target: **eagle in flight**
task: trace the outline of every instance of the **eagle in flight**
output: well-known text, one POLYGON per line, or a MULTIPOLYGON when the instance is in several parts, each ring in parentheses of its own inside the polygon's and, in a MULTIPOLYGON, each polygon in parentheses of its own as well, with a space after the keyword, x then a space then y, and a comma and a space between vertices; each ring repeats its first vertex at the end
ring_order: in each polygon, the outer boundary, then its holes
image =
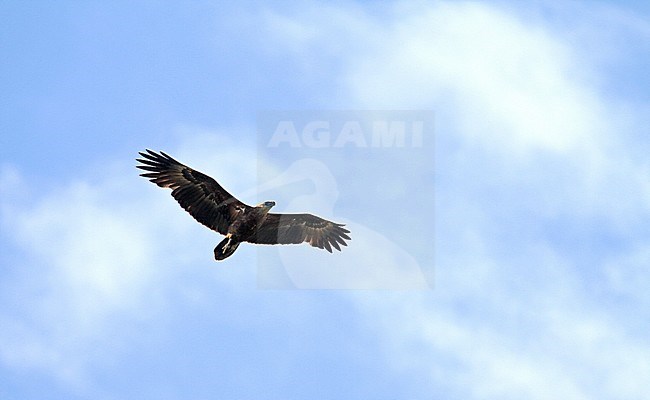
POLYGON ((226 237, 214 248, 214 256, 217 261, 223 260, 233 254, 241 242, 260 244, 297 244, 306 242, 313 246, 332 252, 332 247, 340 251, 342 246, 347 246, 345 240, 352 240, 348 235, 350 231, 344 228, 344 224, 335 223, 310 214, 288 214, 268 213, 276 202, 266 201, 254 207, 245 204, 230 194, 212 178, 181 163, 163 152, 158 153, 148 150, 139 153, 143 158, 135 159, 141 164, 136 167, 148 172, 139 174, 162 188, 172 188, 172 195, 183 208, 200 223, 226 237))

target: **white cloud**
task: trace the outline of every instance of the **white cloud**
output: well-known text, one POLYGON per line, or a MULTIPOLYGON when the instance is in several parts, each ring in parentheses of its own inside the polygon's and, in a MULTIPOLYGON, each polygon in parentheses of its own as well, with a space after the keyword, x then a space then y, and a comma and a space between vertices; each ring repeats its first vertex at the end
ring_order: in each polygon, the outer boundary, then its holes
POLYGON ((93 310, 100 306, 95 301, 109 308, 127 307, 132 300, 130 296, 142 282, 147 281, 150 273, 146 268, 146 260, 151 257, 151 245, 143 227, 134 227, 130 219, 138 213, 134 210, 120 210, 120 214, 108 210, 100 203, 109 201, 113 193, 102 193, 102 188, 94 188, 84 184, 71 184, 62 195, 55 194, 24 214, 15 216, 21 220, 15 231, 18 240, 34 255, 45 264, 54 267, 63 274, 63 279, 58 282, 59 289, 80 297, 71 299, 71 311, 76 309, 81 313, 80 319, 90 322, 84 309, 93 310))
POLYGON ((614 293, 637 305, 639 309, 647 309, 650 304, 650 294, 647 289, 650 285, 650 273, 649 269, 650 261, 650 243, 646 243, 637 247, 633 246, 631 250, 624 256, 605 263, 604 270, 608 285, 614 293))
POLYGON ((645 376, 650 368, 650 350, 647 340, 626 330, 625 319, 611 313, 611 307, 592 297, 582 287, 570 263, 552 254, 526 252, 531 261, 527 264, 509 264, 503 259, 492 259, 478 247, 469 245, 466 251, 477 259, 465 264, 440 264, 436 287, 432 295, 401 293, 397 295, 356 295, 365 316, 384 336, 385 344, 393 358, 393 369, 408 375, 424 373, 429 379, 431 390, 449 390, 460 397, 483 398, 530 398, 534 399, 615 397, 625 393, 625 398, 645 398, 645 376), (537 271, 540 280, 532 282, 528 269, 537 271), (487 280, 480 272, 485 265, 487 280))
MULTIPOLYGON (((219 237, 208 232, 178 207, 169 194, 139 177, 130 158, 107 166, 90 166, 101 175, 92 177, 92 184, 81 181, 62 183, 58 189, 50 193, 28 192, 34 197, 24 202, 30 183, 24 181, 17 169, 7 167, 2 170, 2 231, 12 232, 12 245, 20 249, 21 260, 6 271, 12 277, 1 283, 5 301, 19 305, 16 309, 5 308, 0 313, 3 328, 0 334, 0 360, 7 365, 22 369, 41 368, 82 393, 93 393, 89 374, 91 367, 109 363, 119 355, 125 345, 137 340, 138 333, 128 328, 134 322, 149 324, 161 318, 170 291, 185 297, 191 302, 201 298, 201 291, 177 276, 183 272, 177 267, 200 260, 203 265, 212 265, 212 249, 219 237)), ((238 176, 233 189, 255 183, 255 166, 246 161, 254 158, 252 149, 233 146, 225 136, 199 128, 185 128, 180 134, 183 143, 177 152, 167 149, 180 159, 190 154, 207 173, 212 173, 210 166, 221 165, 227 170, 217 171, 219 176, 238 176)), ((224 270, 212 284, 237 287, 245 276, 251 281, 252 268, 224 270)))
MULTIPOLYGON (((9 268, 15 279, 3 281, 4 293, 12 293, 11 301, 19 304, 17 311, 4 310, 0 316, 6 329, 0 336, 1 355, 4 363, 23 368, 33 367, 44 368, 80 390, 85 386, 83 368, 86 361, 100 353, 111 354, 112 348, 97 349, 97 342, 106 339, 104 331, 115 323, 115 315, 120 319, 141 316, 143 291, 153 291, 154 267, 147 259, 153 258, 153 245, 147 228, 133 223, 139 212, 136 208, 128 209, 124 203, 114 203, 128 191, 110 189, 103 185, 92 186, 81 183, 72 183, 55 193, 50 193, 26 206, 3 202, 3 206, 10 208, 9 218, 3 220, 3 229, 13 232, 14 244, 22 249, 23 258, 9 268)), ((129 187, 129 179, 122 179, 123 188, 129 187)), ((143 207, 142 202, 133 201, 133 207, 143 207)))
POLYGON ((463 134, 468 140, 512 156, 533 149, 567 154, 578 151, 591 153, 604 143, 610 126, 602 126, 604 109, 595 89, 593 65, 580 58, 574 47, 540 19, 526 21, 516 15, 482 3, 439 3, 401 2, 387 12, 388 20, 373 17, 369 14, 343 8, 317 13, 310 7, 303 8, 297 15, 269 17, 267 24, 272 36, 284 39, 279 45, 299 43, 303 53, 320 53, 322 57, 339 57, 342 64, 343 81, 334 80, 349 94, 348 100, 354 107, 381 108, 421 108, 440 107, 440 113, 454 113, 453 128, 463 134), (297 40, 277 23, 278 18, 297 30, 314 32, 297 40), (353 22, 340 18, 348 12, 355 17, 353 22), (335 42, 338 52, 327 52, 335 42))
MULTIPOLYGON (((542 19, 525 21, 522 15, 482 3, 439 3, 401 2, 383 19, 364 14, 354 29, 315 18, 307 11, 292 23, 320 27, 333 42, 354 44, 337 55, 343 64, 341 90, 348 93, 350 106, 375 109, 434 108, 437 113, 437 135, 442 147, 437 164, 436 294, 356 295, 363 314, 384 336, 396 364, 413 374, 426 370, 431 389, 442 388, 473 398, 585 398, 606 397, 647 398, 644 383, 650 357, 650 342, 629 326, 628 306, 604 301, 593 288, 593 283, 605 270, 612 283, 599 286, 604 291, 640 292, 633 280, 646 281, 646 268, 620 268, 619 259, 626 260, 625 251, 598 241, 599 235, 628 240, 648 218, 647 163, 626 157, 634 153, 620 131, 630 128, 629 120, 614 113, 621 108, 600 92, 596 57, 586 58, 580 41, 594 38, 588 33, 570 37, 542 19), (606 268, 599 256, 604 251, 614 260, 606 268), (582 245, 573 247, 561 242, 564 234, 582 245), (577 261, 587 259, 588 268, 577 261)), ((570 12, 583 27, 592 24, 594 15, 570 12)), ((619 13, 608 28, 616 31, 619 13)), ((310 50, 307 38, 301 46, 310 50)))

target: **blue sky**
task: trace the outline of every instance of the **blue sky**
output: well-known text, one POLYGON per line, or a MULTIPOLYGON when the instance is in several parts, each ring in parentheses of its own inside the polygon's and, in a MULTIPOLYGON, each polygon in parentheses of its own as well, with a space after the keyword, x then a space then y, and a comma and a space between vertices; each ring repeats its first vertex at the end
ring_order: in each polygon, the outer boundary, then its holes
POLYGON ((536 399, 649 398, 646 379, 650 374, 650 269, 648 128, 650 26, 648 5, 632 2, 381 2, 290 3, 24 2, 2 2, 0 90, 0 397, 4 399, 205 399, 209 398, 536 399), (350 225, 353 238, 348 249, 333 255, 304 246, 275 248, 242 246, 226 262, 214 263, 211 250, 221 238, 193 221, 166 192, 137 177, 134 159, 143 148, 161 149, 215 178, 248 204, 274 198, 279 211, 309 211, 350 225), (271 109, 301 118, 300 109, 331 116, 330 110, 432 110, 435 123, 422 148, 270 148, 263 139, 269 132, 258 116, 271 109))

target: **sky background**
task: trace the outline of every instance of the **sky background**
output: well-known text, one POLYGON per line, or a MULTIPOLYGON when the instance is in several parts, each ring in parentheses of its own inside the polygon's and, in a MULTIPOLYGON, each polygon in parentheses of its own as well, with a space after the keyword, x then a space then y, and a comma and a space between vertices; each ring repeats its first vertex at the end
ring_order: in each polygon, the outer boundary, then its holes
POLYGON ((0 2, 0 366, 0 399, 305 399, 357 398, 374 399, 648 399, 650 368, 650 164, 648 158, 650 115, 650 7, 644 2, 304 2, 32 2, 0 2), (280 248, 241 246, 229 260, 215 264, 211 250, 222 238, 193 221, 166 192, 137 176, 134 159, 143 148, 162 150, 214 178, 248 204, 274 198, 278 211, 310 211, 351 226, 353 240, 343 252, 331 255, 304 245, 280 248), (399 110, 432 110, 436 123, 423 148, 273 150, 264 145, 259 115, 267 110, 399 110))

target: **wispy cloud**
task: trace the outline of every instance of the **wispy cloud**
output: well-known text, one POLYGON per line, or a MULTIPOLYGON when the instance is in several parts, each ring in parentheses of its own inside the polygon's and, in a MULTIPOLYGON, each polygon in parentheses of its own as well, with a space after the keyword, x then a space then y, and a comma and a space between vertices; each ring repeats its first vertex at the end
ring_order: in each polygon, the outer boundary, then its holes
MULTIPOLYGON (((53 192, 40 193, 14 168, 2 167, 2 230, 13 234, 10 240, 22 255, 21 259, 9 267, 8 276, 2 283, 5 304, 16 304, 14 309, 4 308, 0 314, 3 327, 0 337, 0 356, 4 364, 23 369, 37 368, 48 372, 81 391, 91 390, 89 368, 110 362, 130 343, 137 340, 138 333, 129 329, 116 330, 117 326, 141 323, 147 325, 163 317, 162 311, 166 305, 165 295, 174 281, 176 285, 172 291, 192 302, 201 297, 200 291, 179 279, 176 265, 198 260, 210 262, 214 243, 193 239, 193 232, 202 229, 177 206, 169 194, 149 185, 138 176, 132 158, 104 166, 89 166, 99 174, 89 183, 81 181, 63 183, 53 192)), ((228 143, 227 137, 196 128, 185 128, 179 133, 185 138, 191 130, 191 139, 184 140, 178 153, 182 156, 188 153, 203 156, 200 166, 223 165, 231 170, 221 172, 225 176, 239 176, 241 186, 254 183, 255 165, 250 164, 252 150, 235 146, 207 146, 206 140, 228 143), (216 149, 206 154, 206 148, 216 149)), ((243 271, 239 268, 223 276, 232 282, 243 271)), ((254 269, 242 269, 250 274, 254 269)))
MULTIPOLYGON (((436 295, 392 296, 384 299, 357 297, 371 315, 385 317, 386 324, 378 326, 403 364, 426 369, 432 388, 443 388, 464 396, 514 398, 587 398, 625 394, 633 399, 645 397, 642 375, 650 366, 645 360, 650 344, 632 326, 626 314, 638 307, 604 302, 601 295, 627 287, 626 279, 642 279, 647 273, 638 260, 631 269, 618 262, 629 259, 626 250, 603 238, 631 239, 625 230, 638 232, 638 224, 648 220, 647 163, 625 157, 634 152, 620 132, 631 127, 615 113, 619 105, 599 91, 599 65, 585 56, 578 39, 589 40, 589 36, 565 38, 564 32, 539 20, 526 19, 515 10, 476 3, 400 3, 385 21, 365 14, 357 26, 367 27, 361 32, 329 21, 320 23, 334 41, 342 42, 342 36, 355 37, 344 59, 342 90, 348 91, 352 105, 371 108, 436 108, 437 118, 436 295), (422 350, 417 355, 407 350, 415 346, 422 350), (617 284, 611 287, 603 271, 617 284), (606 268, 602 257, 612 260, 606 268), (629 359, 633 368, 623 366, 629 359)), ((319 22, 306 12, 298 22, 312 27, 319 22)), ((615 31, 619 15, 608 23, 615 31)))
POLYGON ((67 184, 57 192, 40 197, 40 193, 32 191, 31 196, 39 196, 25 206, 18 203, 2 204, 11 208, 10 218, 3 219, 3 229, 13 232, 14 245, 21 249, 23 257, 10 267, 12 279, 4 280, 2 286, 10 302, 16 304, 15 310, 3 310, 2 317, 5 324, 0 340, 3 360, 11 366, 44 368, 74 384, 83 386, 83 366, 89 357, 93 357, 98 353, 111 353, 111 348, 98 349, 97 342, 106 339, 106 333, 116 321, 125 318, 135 310, 143 311, 143 292, 152 290, 153 276, 153 244, 148 236, 148 228, 132 224, 138 213, 136 208, 129 209, 126 203, 115 204, 114 199, 135 198, 128 194, 129 179, 120 181, 122 189, 116 190, 105 185, 90 185, 82 183, 67 184))

